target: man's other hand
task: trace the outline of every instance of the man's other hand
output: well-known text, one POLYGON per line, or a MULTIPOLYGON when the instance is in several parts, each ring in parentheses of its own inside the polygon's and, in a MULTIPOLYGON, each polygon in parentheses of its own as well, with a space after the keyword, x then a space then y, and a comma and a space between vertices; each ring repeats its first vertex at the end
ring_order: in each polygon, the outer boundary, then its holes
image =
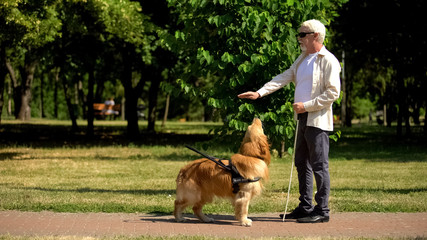
POLYGON ((305 113, 306 111, 303 103, 301 102, 296 102, 298 103, 294 103, 293 106, 294 111, 298 114, 305 113))

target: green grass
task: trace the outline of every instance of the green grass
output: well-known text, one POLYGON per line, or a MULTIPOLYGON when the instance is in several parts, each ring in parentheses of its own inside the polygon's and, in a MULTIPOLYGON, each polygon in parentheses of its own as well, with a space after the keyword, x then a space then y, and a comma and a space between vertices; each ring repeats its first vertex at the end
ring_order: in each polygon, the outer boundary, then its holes
MULTIPOLYGON (((145 141, 129 142, 122 139, 119 134, 125 129, 124 121, 96 121, 97 132, 95 139, 85 139, 84 135, 70 135, 67 130, 68 122, 42 121, 29 124, 17 124, 14 120, 1 124, 0 133, 9 138, 0 140, 0 210, 9 210, 38 211, 47 210, 59 212, 133 212, 171 214, 175 197, 175 178, 180 168, 190 161, 200 157, 183 146, 186 144, 208 139, 206 135, 210 128, 220 125, 215 123, 168 123, 162 130, 162 134, 148 136, 157 144, 149 144, 145 141), (36 133, 26 138, 27 133, 36 133)), ((344 136, 336 143, 331 142, 330 165, 332 187, 330 201, 330 207, 333 212, 427 212, 427 206, 427 151, 425 139, 419 137, 408 140, 395 139, 393 129, 364 126, 359 128, 341 129, 344 136)), ((290 155, 282 159, 274 156, 270 168, 271 180, 265 184, 265 192, 251 202, 250 212, 279 212, 284 210, 291 163, 290 155)), ((205 207, 205 212, 212 214, 233 214, 232 208, 227 201, 219 200, 205 207)), ((289 208, 297 207, 298 202, 296 170, 294 170, 289 208)), ((219 157, 231 156, 232 152, 219 144, 217 148, 213 147, 208 152, 219 157)))

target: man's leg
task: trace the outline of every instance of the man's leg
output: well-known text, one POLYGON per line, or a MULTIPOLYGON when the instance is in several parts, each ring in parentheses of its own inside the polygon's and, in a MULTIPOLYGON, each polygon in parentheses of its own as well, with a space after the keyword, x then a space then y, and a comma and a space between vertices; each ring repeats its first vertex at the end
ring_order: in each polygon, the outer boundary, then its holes
POLYGON ((306 131, 306 135, 312 140, 309 143, 310 157, 310 161, 314 174, 316 180, 317 192, 315 196, 315 199, 317 203, 315 210, 320 213, 324 216, 329 216, 328 199, 329 201, 330 187, 329 162, 328 158, 329 150, 329 138, 328 133, 320 129, 312 127, 308 127, 306 131))
POLYGON ((312 198, 313 194, 313 175, 312 168, 309 163, 309 149, 307 145, 307 140, 305 136, 307 127, 306 126, 307 118, 307 114, 300 114, 299 118, 299 127, 298 131, 296 147, 295 151, 295 165, 297 169, 298 174, 299 188, 300 197, 299 198, 300 202, 299 207, 306 213, 311 213, 313 210, 312 198))

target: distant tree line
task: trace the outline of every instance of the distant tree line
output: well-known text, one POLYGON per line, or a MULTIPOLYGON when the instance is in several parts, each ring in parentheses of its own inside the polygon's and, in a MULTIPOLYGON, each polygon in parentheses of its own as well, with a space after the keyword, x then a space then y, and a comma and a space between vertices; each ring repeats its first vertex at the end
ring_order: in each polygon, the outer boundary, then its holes
MULTIPOLYGON (((114 85, 109 90, 112 96, 122 93, 121 98, 125 99, 125 115, 128 122, 127 132, 131 138, 139 135, 137 112, 138 99, 144 92, 149 100, 148 114, 149 128, 154 129, 157 96, 163 72, 174 64, 170 60, 171 54, 164 54, 158 34, 166 29, 149 17, 154 13, 142 11, 140 2, 107 0, 34 1, 18 0, 5 0, 0 7, 1 31, 0 40, 1 62, 1 99, 4 100, 4 90, 5 75, 9 76, 9 82, 13 98, 13 113, 19 120, 30 120, 35 78, 37 77, 41 94, 53 94, 54 108, 52 117, 57 118, 60 106, 65 102, 67 107, 60 110, 66 110, 73 124, 73 129, 77 128, 77 113, 80 109, 88 123, 87 134, 93 135, 93 102, 104 102, 106 85, 114 85)), ((43 96, 40 105, 45 105, 43 96)), ((42 107, 42 116, 46 113, 42 107)), ((0 110, 5 105, 2 101, 0 110)))
MULTIPOLYGON (((424 31, 427 27, 423 15, 427 5, 426 1, 420 0, 405 1, 395 0, 381 0, 377 1, 361 0, 346 2, 339 12, 340 16, 336 18, 331 27, 334 31, 334 52, 345 51, 345 90, 346 98, 342 105, 345 113, 342 120, 346 126, 351 126, 351 121, 356 115, 354 110, 360 107, 361 99, 367 99, 376 105, 374 110, 380 110, 383 114, 382 122, 388 126, 397 121, 397 136, 411 135, 411 118, 415 125, 421 125, 420 116, 426 119, 427 89, 427 65, 422 59, 427 53, 427 41, 424 36, 424 31)), ((427 127, 424 122, 424 134, 427 134, 427 127)))
POLYGON ((304 1, 286 0, 165 0, 161 1, 99 0, 3 0, 0 9, 0 117, 10 114, 23 121, 29 120, 31 116, 70 119, 74 130, 78 129, 77 118, 87 119, 87 135, 93 135, 94 117, 93 104, 112 96, 125 106, 124 115, 128 123, 127 132, 130 138, 136 138, 140 135, 137 112, 139 103, 147 105, 148 131, 154 131, 160 109, 167 112, 163 103, 168 101, 173 116, 189 116, 189 112, 201 109, 200 114, 206 120, 212 119, 213 113, 225 123, 217 134, 240 133, 255 115, 263 120, 274 143, 291 146, 295 126, 292 111, 293 86, 288 86, 276 94, 255 102, 237 99, 235 95, 245 90, 255 90, 292 64, 300 52, 295 34, 301 21, 316 18, 328 26, 327 46, 341 59, 345 51, 345 85, 342 104, 335 107, 345 125, 349 126, 353 118, 360 114, 358 102, 368 99, 374 111, 385 109, 386 123, 398 122, 398 134, 402 135, 402 125, 406 123, 405 133, 410 133, 410 116, 417 125, 426 108, 426 80, 426 66, 421 59, 426 50, 426 42, 421 35, 425 25, 421 17, 425 4, 422 0, 406 1, 308 0, 304 1))

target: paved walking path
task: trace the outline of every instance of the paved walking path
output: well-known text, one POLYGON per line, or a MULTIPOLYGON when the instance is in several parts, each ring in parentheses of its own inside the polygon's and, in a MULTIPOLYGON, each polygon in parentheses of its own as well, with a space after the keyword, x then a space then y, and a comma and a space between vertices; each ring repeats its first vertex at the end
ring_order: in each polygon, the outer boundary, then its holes
POLYGON ((361 237, 376 238, 381 237, 404 238, 427 238, 427 212, 423 213, 332 213, 329 223, 302 224, 291 221, 282 222, 278 217, 278 213, 251 214, 250 217, 253 221, 253 227, 240 227, 231 215, 214 215, 210 217, 216 218, 216 222, 211 224, 200 223, 190 214, 186 223, 176 223, 172 216, 143 214, 103 213, 57 213, 45 211, 39 212, 0 211, 0 235, 5 234, 24 236, 87 236, 94 237, 151 235, 152 236, 174 236, 178 235, 193 236, 231 237, 239 238, 244 237, 258 238, 263 237, 361 237))

